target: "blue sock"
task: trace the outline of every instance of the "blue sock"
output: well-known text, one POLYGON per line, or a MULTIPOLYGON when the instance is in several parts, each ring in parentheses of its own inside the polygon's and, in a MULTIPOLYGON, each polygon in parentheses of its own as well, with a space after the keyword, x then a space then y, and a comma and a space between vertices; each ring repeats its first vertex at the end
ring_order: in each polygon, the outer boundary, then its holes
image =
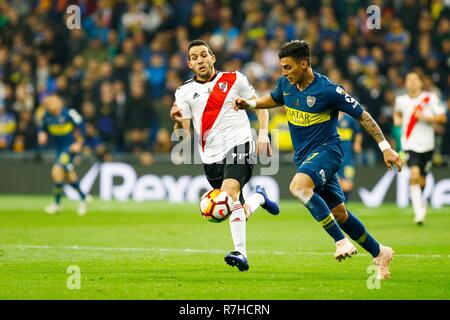
POLYGON ((380 245, 367 231, 365 227, 359 219, 350 212, 348 211, 348 219, 342 224, 340 226, 349 236, 352 239, 358 243, 374 257, 378 256, 380 252, 380 245))
POLYGON ((325 202, 320 196, 314 193, 310 200, 305 205, 312 215, 332 238, 337 242, 338 241, 344 239, 344 235, 341 229, 337 223, 325 202))
POLYGON ((63 183, 54 183, 53 190, 53 194, 55 198, 55 202, 58 206, 61 202, 61 198, 63 193, 63 183))
POLYGON ((79 193, 81 200, 85 200, 85 194, 81 191, 78 180, 77 182, 71 183, 71 186, 79 193))

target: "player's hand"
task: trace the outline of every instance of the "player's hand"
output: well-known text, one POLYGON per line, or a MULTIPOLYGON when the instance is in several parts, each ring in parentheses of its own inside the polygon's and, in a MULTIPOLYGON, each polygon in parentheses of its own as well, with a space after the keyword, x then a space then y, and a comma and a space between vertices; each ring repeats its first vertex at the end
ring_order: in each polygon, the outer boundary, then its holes
POLYGON ((263 155, 271 156, 272 154, 272 149, 269 138, 267 130, 259 130, 258 137, 256 143, 256 154, 258 155, 262 154, 263 155))
POLYGON ((238 98, 233 101, 233 105, 232 106, 235 111, 237 111, 241 109, 248 109, 250 105, 248 101, 249 100, 247 100, 243 98, 238 98))
POLYGON ((38 137, 38 143, 39 145, 43 145, 47 144, 48 137, 46 133, 44 132, 39 132, 38 137))
POLYGON ((389 170, 392 170, 392 165, 395 165, 400 173, 402 169, 402 161, 400 157, 397 152, 390 148, 391 149, 388 149, 383 152, 384 160, 384 161, 386 165, 389 170))
POLYGON ((416 110, 414 113, 414 115, 418 120, 429 123, 432 123, 432 119, 430 117, 426 116, 422 110, 416 110))
POLYGON ((80 153, 82 149, 82 147, 81 143, 76 142, 72 144, 69 149, 71 151, 69 152, 76 153, 80 153))
POLYGON ((176 123, 181 124, 182 120, 182 113, 181 108, 180 108, 174 103, 171 109, 170 114, 171 117, 176 123))

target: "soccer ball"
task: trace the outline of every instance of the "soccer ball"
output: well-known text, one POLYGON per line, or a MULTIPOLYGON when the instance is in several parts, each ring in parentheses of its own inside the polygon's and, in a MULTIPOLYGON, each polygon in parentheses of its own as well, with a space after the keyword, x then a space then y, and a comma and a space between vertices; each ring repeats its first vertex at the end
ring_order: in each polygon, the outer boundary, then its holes
POLYGON ((200 200, 200 212, 204 218, 211 222, 218 223, 227 219, 232 211, 233 205, 233 201, 231 197, 226 192, 219 189, 213 189, 203 194, 200 200))

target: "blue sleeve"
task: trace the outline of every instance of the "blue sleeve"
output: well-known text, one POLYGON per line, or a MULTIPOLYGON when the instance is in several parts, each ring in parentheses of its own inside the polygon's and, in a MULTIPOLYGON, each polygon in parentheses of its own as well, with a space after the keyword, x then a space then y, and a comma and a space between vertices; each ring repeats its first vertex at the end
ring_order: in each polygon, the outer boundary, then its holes
POLYGON ((282 78, 279 78, 277 82, 276 86, 271 93, 271 96, 274 101, 278 104, 283 105, 285 104, 284 101, 282 87, 282 78))
POLYGON ((38 128, 38 132, 48 132, 47 127, 46 115, 44 113, 44 115, 39 123, 38 128))
POLYGON ((358 119, 364 111, 363 107, 351 96, 341 87, 336 85, 331 85, 329 90, 330 92, 331 100, 333 107, 348 114, 355 119, 358 119))

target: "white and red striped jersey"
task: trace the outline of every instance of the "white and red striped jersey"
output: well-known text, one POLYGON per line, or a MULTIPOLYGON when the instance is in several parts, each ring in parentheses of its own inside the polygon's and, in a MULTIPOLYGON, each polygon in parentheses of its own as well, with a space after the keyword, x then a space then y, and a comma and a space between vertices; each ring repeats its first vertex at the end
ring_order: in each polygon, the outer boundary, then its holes
POLYGON ((435 135, 433 127, 430 123, 418 120, 414 115, 416 110, 420 110, 427 116, 435 116, 445 113, 445 108, 441 105, 437 96, 432 93, 423 91, 419 96, 412 98, 407 94, 396 97, 395 104, 395 112, 399 112, 402 113, 402 139, 401 137, 402 149, 405 151, 413 151, 419 153, 423 153, 431 151, 435 148, 435 135))
POLYGON ((247 114, 244 110, 236 111, 232 109, 232 104, 235 99, 239 97, 249 99, 256 95, 254 89, 244 75, 237 71, 235 72, 217 72, 215 76, 208 82, 204 83, 199 82, 194 79, 188 81, 178 88, 175 94, 175 101, 177 105, 182 111, 182 119, 192 119, 193 125, 199 141, 199 150, 202 162, 208 164, 221 161, 226 157, 227 152, 234 147, 252 140, 250 124, 247 114))

